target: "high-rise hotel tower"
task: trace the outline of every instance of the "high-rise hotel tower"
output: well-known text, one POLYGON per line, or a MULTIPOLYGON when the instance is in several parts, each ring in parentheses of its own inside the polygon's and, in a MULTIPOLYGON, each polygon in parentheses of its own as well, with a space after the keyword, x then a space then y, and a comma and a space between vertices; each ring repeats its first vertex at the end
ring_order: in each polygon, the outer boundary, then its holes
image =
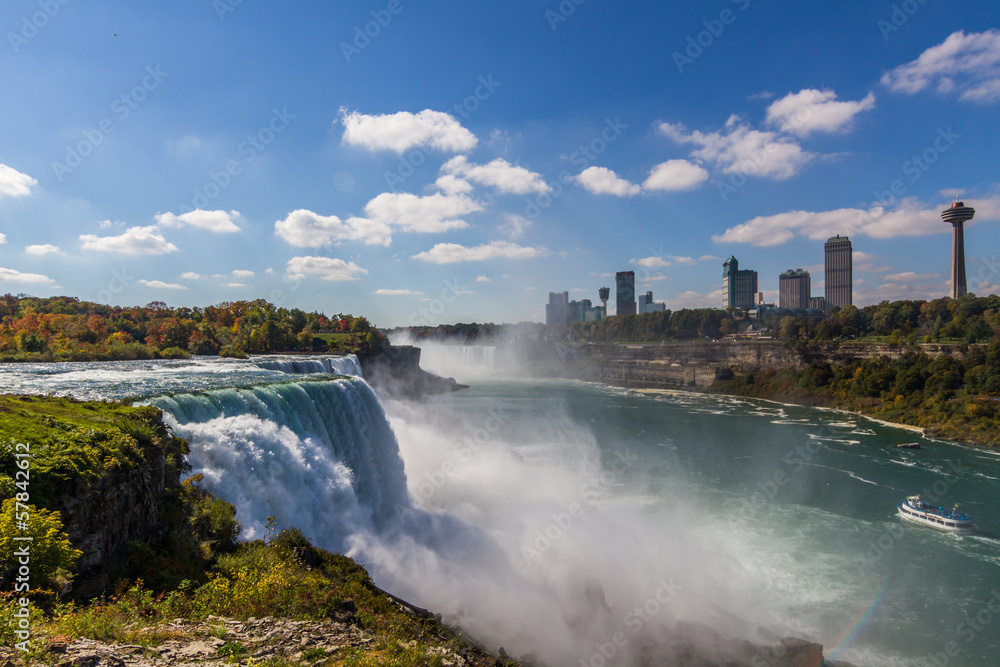
POLYGON ((824 245, 825 255, 825 308, 840 307, 853 304, 852 286, 853 282, 852 245, 848 237, 838 235, 829 239, 824 245))
POLYGON ((964 205, 962 201, 955 201, 950 208, 941 212, 942 220, 953 225, 952 269, 951 282, 951 298, 956 299, 967 293, 966 268, 964 250, 964 222, 972 219, 975 213, 975 209, 964 205))

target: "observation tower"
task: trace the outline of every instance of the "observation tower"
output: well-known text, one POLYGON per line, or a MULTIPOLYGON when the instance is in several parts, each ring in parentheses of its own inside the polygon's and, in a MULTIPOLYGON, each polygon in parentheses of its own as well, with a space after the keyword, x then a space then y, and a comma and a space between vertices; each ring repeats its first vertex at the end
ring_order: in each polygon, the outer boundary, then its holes
POLYGON ((964 223, 974 217, 975 208, 965 206, 963 202, 956 200, 951 207, 941 212, 942 221, 953 225, 952 269, 951 276, 951 298, 956 299, 967 293, 966 270, 964 244, 964 223))

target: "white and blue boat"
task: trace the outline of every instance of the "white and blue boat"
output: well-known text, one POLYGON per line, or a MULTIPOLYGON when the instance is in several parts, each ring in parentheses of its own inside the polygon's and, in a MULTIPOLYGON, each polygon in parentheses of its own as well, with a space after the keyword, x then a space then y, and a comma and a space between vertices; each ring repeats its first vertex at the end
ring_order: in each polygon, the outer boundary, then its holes
POLYGON ((898 505, 899 514, 905 519, 946 531, 961 533, 972 533, 976 528, 970 515, 958 512, 957 505, 951 510, 947 510, 928 504, 920 495, 908 496, 905 502, 898 505))

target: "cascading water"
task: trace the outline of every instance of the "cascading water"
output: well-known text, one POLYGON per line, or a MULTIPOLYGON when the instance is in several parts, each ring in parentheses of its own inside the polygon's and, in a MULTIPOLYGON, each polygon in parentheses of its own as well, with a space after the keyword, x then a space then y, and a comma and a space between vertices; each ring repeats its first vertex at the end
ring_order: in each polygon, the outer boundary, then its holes
POLYGON ((203 475, 206 488, 237 505, 249 537, 260 536, 266 516, 274 516, 279 526, 296 526, 323 546, 345 551, 345 540, 356 533, 379 529, 399 508, 409 507, 404 471, 397 444, 376 396, 361 378, 328 381, 303 381, 159 397, 148 402, 164 410, 166 422, 192 445, 190 459, 194 473, 203 475))
POLYGON ((357 355, 352 354, 339 357, 270 357, 253 359, 254 363, 262 369, 275 370, 290 374, 308 374, 323 373, 361 377, 362 372, 357 355))

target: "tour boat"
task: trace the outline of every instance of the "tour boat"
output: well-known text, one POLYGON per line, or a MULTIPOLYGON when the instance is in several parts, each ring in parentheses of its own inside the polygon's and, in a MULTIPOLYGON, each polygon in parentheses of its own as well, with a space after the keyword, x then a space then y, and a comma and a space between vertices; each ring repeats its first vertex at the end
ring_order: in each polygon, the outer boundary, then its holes
POLYGON ((970 515, 958 512, 957 508, 950 510, 945 510, 938 506, 934 506, 925 502, 920 495, 906 497, 906 502, 898 505, 899 514, 904 518, 911 521, 947 531, 965 533, 973 532, 976 527, 972 522, 970 515))

